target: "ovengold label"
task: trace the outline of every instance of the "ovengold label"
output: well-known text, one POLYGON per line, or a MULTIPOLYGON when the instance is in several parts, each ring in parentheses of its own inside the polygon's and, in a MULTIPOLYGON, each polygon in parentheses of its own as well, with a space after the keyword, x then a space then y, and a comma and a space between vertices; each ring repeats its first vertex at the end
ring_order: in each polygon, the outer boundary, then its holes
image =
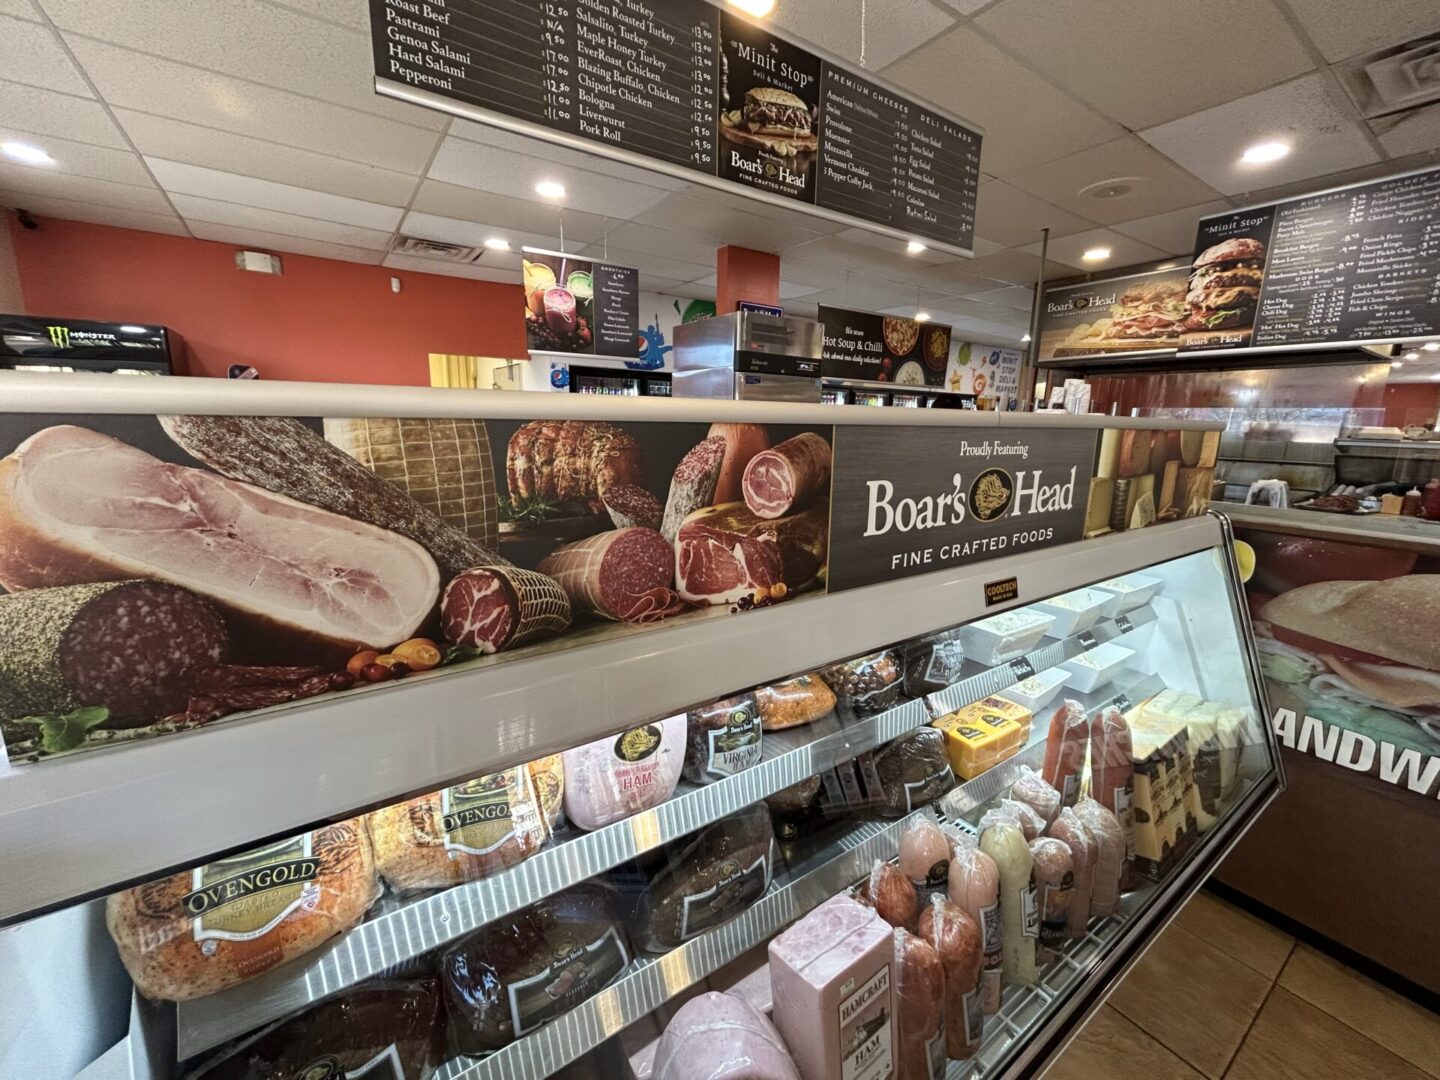
POLYGON ((192 891, 182 901, 191 917, 195 940, 249 941, 264 935, 302 904, 318 895, 319 860, 313 856, 311 834, 194 869, 192 891))
POLYGON ((1060 429, 1017 429, 971 434, 951 428, 918 428, 899 441, 880 427, 840 427, 836 429, 829 588, 838 591, 1081 539, 1098 436, 1095 431, 1060 429))
POLYGON ((520 774, 528 775, 527 770, 521 769, 489 775, 443 791, 441 795, 442 825, 445 849, 456 853, 482 855, 492 853, 514 834, 517 823, 512 821, 512 804, 523 801, 514 797, 524 793, 519 790, 517 778, 520 774))

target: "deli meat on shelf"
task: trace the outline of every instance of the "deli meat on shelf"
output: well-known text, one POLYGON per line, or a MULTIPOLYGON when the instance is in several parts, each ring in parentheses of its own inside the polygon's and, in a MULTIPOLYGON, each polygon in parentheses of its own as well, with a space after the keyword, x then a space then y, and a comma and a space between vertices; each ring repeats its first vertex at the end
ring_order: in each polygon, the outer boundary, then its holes
POLYGON ((656 531, 640 527, 603 532, 557 549, 540 562, 538 572, 554 578, 569 597, 575 611, 619 621, 650 622, 678 612, 683 606, 673 588, 674 578, 673 552, 669 543, 656 531))
POLYGON ((441 601, 442 630, 447 641, 474 647, 489 654, 563 632, 571 623, 571 604, 568 596, 554 579, 536 572, 508 566, 491 566, 465 570, 447 585, 441 601))
MULTIPOLYGON (((298 659, 330 662, 348 657, 358 646, 401 641, 412 635, 429 615, 439 596, 440 574, 423 546, 397 533, 203 470, 166 463, 121 441, 84 428, 57 425, 34 434, 0 465, 0 585, 11 590, 144 578, 165 581, 210 599, 228 616, 241 653, 250 648, 273 654, 278 648, 298 659)), ((389 486, 316 435, 314 440, 377 485, 389 486)))
POLYGON ((943 1080, 947 1064, 944 1021, 945 973, 938 954, 927 940, 901 929, 895 929, 894 936, 895 1012, 898 1025, 897 1041, 898 1053, 896 1080, 943 1080))
POLYGON ((773 1024, 749 1002, 735 994, 710 991, 690 1000, 676 1013, 666 1028, 654 1058, 653 1079, 661 1080, 800 1080, 800 1073, 773 1024))
POLYGON ((1120 888, 1126 852, 1124 833, 1115 815, 1091 798, 1084 798, 1076 805, 1075 814, 1095 837, 1099 847, 1099 855, 1096 863, 1090 909, 1090 917, 1104 917, 1115 913, 1119 908, 1120 888))
POLYGON ((1002 995, 1003 937, 999 903, 1000 885, 999 871, 992 856, 974 846, 963 846, 953 850, 949 879, 949 898, 962 908, 980 928, 983 954, 980 982, 980 999, 984 1015, 994 1015, 999 1009, 1002 995))
POLYGON ((983 960, 983 942, 981 929, 959 905, 936 895, 920 914, 919 935, 935 948, 945 973, 945 1040, 948 1057, 961 1060, 969 1058, 979 1049, 984 1017, 979 986, 983 960))
POLYGON ((1080 819, 1073 808, 1063 808, 1048 832, 1050 836, 1063 842, 1070 849, 1074 878, 1067 916, 1067 935, 1073 939, 1083 938, 1087 931, 1093 895, 1094 881, 1100 855, 1100 844, 1092 831, 1080 819))
POLYGON ((644 484, 644 457, 635 436, 611 423, 592 421, 536 420, 523 425, 511 436, 507 451, 507 478, 511 503, 517 510, 528 500, 545 500, 597 514, 604 513, 603 493, 613 484, 644 484))
POLYGON ((1037 908, 1033 885, 1033 860, 1029 847, 1019 826, 1003 820, 982 829, 979 847, 995 861, 1000 877, 1000 909, 1002 924, 1002 955, 1004 979, 1007 984, 1027 986, 1034 984, 1037 978, 1036 947, 1039 932, 1037 908))
POLYGON ((829 480, 831 468, 831 448, 822 436, 813 432, 804 432, 772 448, 756 454, 746 467, 742 482, 745 501, 750 510, 758 516, 767 519, 783 517, 822 491, 829 480))
POLYGON ((564 810, 567 818, 581 829, 595 830, 660 804, 669 798, 679 782, 686 753, 687 721, 684 713, 635 728, 616 736, 606 737, 564 752, 564 810))

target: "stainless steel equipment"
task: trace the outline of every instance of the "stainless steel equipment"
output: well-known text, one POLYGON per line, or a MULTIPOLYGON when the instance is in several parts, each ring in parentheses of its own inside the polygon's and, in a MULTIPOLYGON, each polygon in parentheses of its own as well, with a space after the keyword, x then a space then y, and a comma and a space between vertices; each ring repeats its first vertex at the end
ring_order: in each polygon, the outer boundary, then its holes
POLYGON ((672 385, 674 397, 785 401, 820 403, 820 368, 823 339, 822 326, 818 321, 793 317, 777 317, 757 312, 741 311, 676 327, 674 338, 675 372, 672 385))

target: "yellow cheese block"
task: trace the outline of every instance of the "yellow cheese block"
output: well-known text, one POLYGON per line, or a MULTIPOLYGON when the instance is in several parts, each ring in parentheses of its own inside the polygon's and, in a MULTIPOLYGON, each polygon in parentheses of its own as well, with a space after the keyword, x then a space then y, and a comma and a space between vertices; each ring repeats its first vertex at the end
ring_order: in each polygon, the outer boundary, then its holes
POLYGON ((952 770, 964 779, 971 779, 1018 752, 1028 742, 1031 730, 1032 714, 1020 704, 993 696, 975 703, 935 720, 932 725, 943 733, 952 770))

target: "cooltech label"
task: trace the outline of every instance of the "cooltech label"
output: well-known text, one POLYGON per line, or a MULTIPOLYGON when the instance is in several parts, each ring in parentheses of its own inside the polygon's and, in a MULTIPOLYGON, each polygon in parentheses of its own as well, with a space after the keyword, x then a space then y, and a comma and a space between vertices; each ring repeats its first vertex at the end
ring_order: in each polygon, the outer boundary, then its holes
POLYGON ((1017 429, 980 436, 945 428, 916 429, 900 442, 882 428, 848 427, 836 429, 829 589, 837 591, 1081 539, 1097 437, 1095 431, 1017 429))

